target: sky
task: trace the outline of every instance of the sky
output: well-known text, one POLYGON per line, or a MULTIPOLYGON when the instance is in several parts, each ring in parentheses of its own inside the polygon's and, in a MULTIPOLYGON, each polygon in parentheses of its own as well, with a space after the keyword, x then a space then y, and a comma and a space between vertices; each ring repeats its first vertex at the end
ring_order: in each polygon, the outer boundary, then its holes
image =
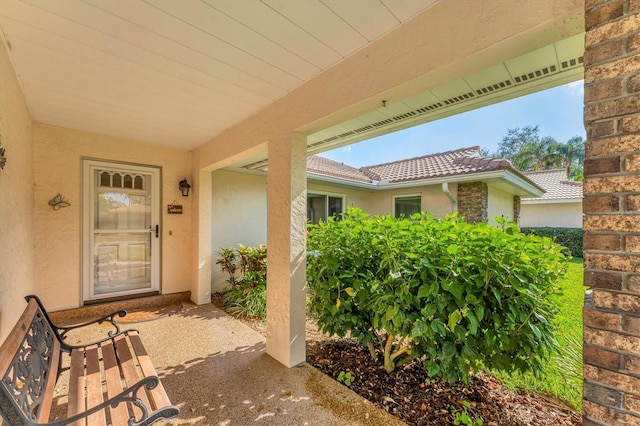
POLYGON ((507 133, 508 129, 521 128, 528 125, 533 126, 538 125, 540 137, 550 136, 561 143, 577 135, 586 139, 586 134, 583 124, 583 82, 582 80, 514 99, 399 131, 319 154, 354 167, 367 166, 478 145, 492 152, 496 152, 498 144, 507 133))

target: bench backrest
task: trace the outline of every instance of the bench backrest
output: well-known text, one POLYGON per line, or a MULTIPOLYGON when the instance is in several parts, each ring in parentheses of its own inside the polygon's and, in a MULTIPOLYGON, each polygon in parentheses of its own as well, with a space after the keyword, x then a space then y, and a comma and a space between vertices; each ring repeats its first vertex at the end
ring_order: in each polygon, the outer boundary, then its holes
POLYGON ((46 422, 49 416, 53 392, 56 382, 60 365, 60 342, 56 333, 52 328, 45 315, 35 299, 31 299, 21 317, 0 348, 0 413, 6 422, 11 425, 25 425, 25 420, 30 423, 46 422))

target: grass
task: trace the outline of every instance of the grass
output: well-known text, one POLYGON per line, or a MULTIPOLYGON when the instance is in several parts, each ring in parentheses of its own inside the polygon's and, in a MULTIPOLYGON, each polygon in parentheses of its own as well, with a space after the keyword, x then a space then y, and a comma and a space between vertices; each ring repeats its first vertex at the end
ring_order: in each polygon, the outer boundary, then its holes
POLYGON ((512 389, 519 388, 553 395, 581 412, 583 383, 582 368, 582 311, 584 296, 582 258, 574 258, 571 262, 567 273, 560 284, 563 294, 560 298, 560 310, 556 319, 557 329, 557 337, 561 348, 560 352, 553 355, 546 369, 536 378, 533 373, 508 375, 495 372, 494 375, 502 381, 505 386, 512 389))

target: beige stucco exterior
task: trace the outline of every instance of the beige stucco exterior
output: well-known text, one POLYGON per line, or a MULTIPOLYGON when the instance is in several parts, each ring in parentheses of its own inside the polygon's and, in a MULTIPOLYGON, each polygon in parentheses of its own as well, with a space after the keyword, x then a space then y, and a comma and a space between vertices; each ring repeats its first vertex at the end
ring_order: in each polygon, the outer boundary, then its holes
POLYGON ((523 202, 521 205, 521 214, 520 225, 523 227, 553 227, 582 228, 582 223, 583 209, 581 200, 570 202, 559 202, 529 203, 523 202))
POLYGON ((19 84, 13 71, 3 44, 0 48, 0 139, 1 145, 6 151, 7 162, 3 170, 0 170, 0 342, 4 339, 24 308, 23 295, 34 292, 34 233, 33 224, 34 194, 33 131, 31 118, 19 84))
MULTIPOLYGON (((0 275, 0 339, 4 336, 22 308, 22 296, 35 292, 46 298, 50 310, 80 305, 81 157, 105 159, 162 167, 163 206, 178 198, 177 182, 185 177, 193 180, 192 197, 179 200, 184 206, 183 216, 162 215, 162 292, 191 290, 194 302, 207 303, 210 297, 213 237, 213 180, 210 173, 245 158, 269 158, 267 203, 269 282, 267 352, 286 365, 294 365, 304 359, 304 265, 306 181, 305 175, 306 135, 378 108, 382 100, 393 101, 474 73, 583 31, 584 2, 577 0, 543 0, 515 5, 511 1, 471 2, 442 1, 303 84, 253 116, 238 123, 190 153, 137 142, 40 124, 34 125, 3 45, 0 54, 0 133, 9 158, 8 166, 0 173, 1 214, 0 275), (71 201, 71 207, 53 212, 47 202, 59 192, 71 201)), ((449 199, 439 204, 444 214, 450 207, 449 199)), ((380 199, 378 210, 387 211, 380 199)))
POLYGON ((161 189, 162 203, 161 233, 162 243, 161 276, 163 294, 189 290, 191 282, 190 269, 192 238, 192 206, 190 198, 182 198, 177 183, 182 179, 191 176, 191 158, 189 152, 145 144, 132 141, 40 124, 35 124, 34 129, 34 227, 37 237, 34 247, 35 261, 34 276, 37 292, 52 310, 72 308, 82 305, 81 282, 81 216, 82 212, 81 177, 82 158, 87 158, 123 162, 160 167, 162 175, 161 189), (58 192, 71 202, 71 207, 54 210, 47 204, 58 192), (168 215, 166 206, 176 200, 183 205, 183 215, 168 215))
POLYGON ((488 186, 488 197, 487 214, 489 223, 495 225, 495 217, 503 217, 508 220, 513 220, 514 195, 492 186, 488 186))

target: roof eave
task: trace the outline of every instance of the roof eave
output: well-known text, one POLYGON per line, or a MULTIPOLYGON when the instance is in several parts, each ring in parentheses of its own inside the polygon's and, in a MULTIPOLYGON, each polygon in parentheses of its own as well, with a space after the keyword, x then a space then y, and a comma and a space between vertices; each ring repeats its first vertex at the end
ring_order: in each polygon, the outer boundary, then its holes
POLYGON ((545 198, 521 199, 521 204, 557 204, 580 203, 583 201, 582 197, 572 197, 568 198, 545 198))

